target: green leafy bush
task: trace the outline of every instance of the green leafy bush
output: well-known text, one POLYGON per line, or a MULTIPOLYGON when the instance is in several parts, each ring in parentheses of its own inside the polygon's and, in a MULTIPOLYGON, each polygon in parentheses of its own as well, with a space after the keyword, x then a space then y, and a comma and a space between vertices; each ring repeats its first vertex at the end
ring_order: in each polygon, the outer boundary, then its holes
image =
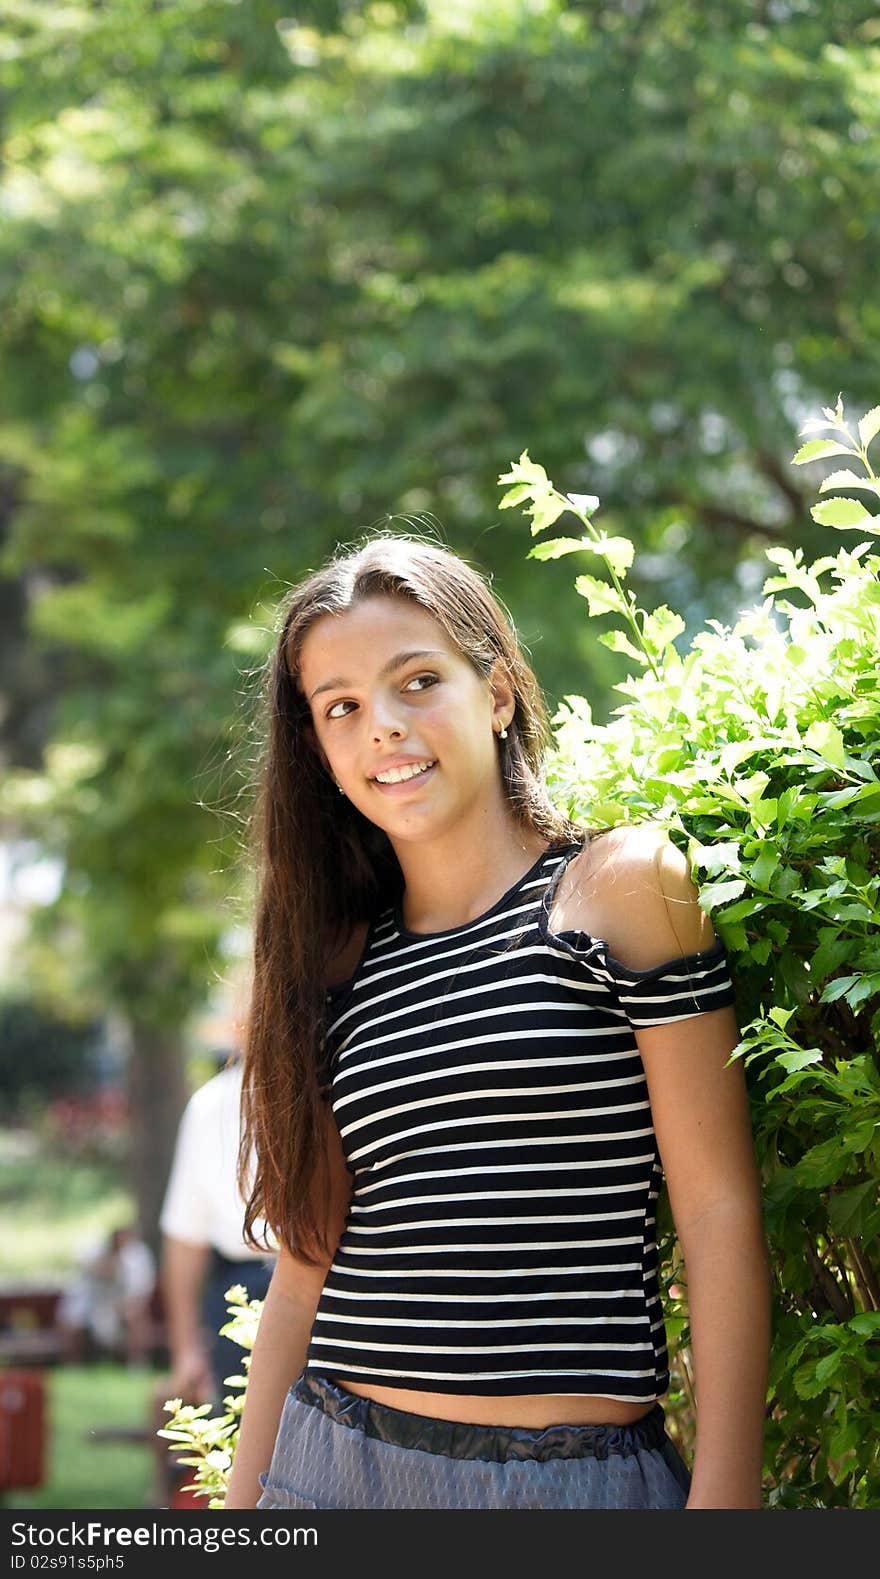
MULTIPOLYGON (((625 585, 634 547, 592 525, 598 499, 560 493, 527 451, 499 481, 508 487, 500 507, 527 505, 536 536, 569 511, 583 524, 581 536, 543 540, 528 555, 540 561, 586 551, 604 575, 580 574, 574 584, 593 618, 613 614, 618 624, 597 638, 637 666, 617 688, 625 697, 605 726, 594 723, 587 700, 569 694, 558 709, 547 781, 553 797, 586 826, 649 818, 662 823, 691 858, 702 901, 731 957, 742 1038, 733 1056, 744 1058, 774 1266, 775 1314, 765 1455, 768 1506, 871 1507, 880 1502, 880 1272, 878 1268, 880 1149, 880 782, 876 770, 880 733, 880 559, 871 546, 880 533, 880 516, 842 494, 823 499, 811 512, 819 524, 859 534, 854 546, 805 565, 799 548, 771 547, 763 600, 729 628, 711 619, 683 655, 674 646, 686 623, 666 606, 643 611, 625 585)), ((687 1449, 694 1430, 686 1287, 666 1198, 659 1220, 673 1382, 668 1399, 670 1429, 687 1449)), ((867 448, 880 429, 880 406, 868 412, 851 434, 839 402, 808 428, 830 428, 833 438, 809 440, 793 458, 797 466, 844 454, 863 474, 845 468, 824 477, 819 492, 847 487, 880 499, 867 448)), ((179 1406, 166 1436, 189 1448, 198 1486, 220 1506, 236 1439, 240 1397, 218 1421, 179 1406)), ((249 1348, 260 1309, 254 1301, 226 1331, 249 1348)))
MULTIPOLYGON (((880 1149, 880 781, 876 772, 880 731, 880 558, 872 549, 880 522, 860 501, 836 494, 812 507, 817 523, 859 534, 856 544, 805 566, 801 549, 773 546, 761 605, 744 612, 731 629, 711 619, 682 656, 674 646, 685 622, 667 607, 643 611, 623 582, 634 555, 628 539, 607 537, 590 522, 599 501, 560 493, 526 452, 500 481, 510 485, 501 507, 527 503, 535 536, 570 511, 583 523, 583 536, 541 541, 529 553, 539 561, 585 551, 605 567, 606 576, 578 575, 575 584, 593 616, 617 615, 617 626, 597 638, 638 666, 617 688, 626 698, 606 725, 595 725, 585 699, 568 695, 554 717, 555 747, 547 785, 572 816, 594 827, 622 819, 659 821, 690 857, 703 904, 730 955, 742 1038, 734 1054, 745 1060, 775 1274, 775 1314, 765 1467, 769 1505, 875 1507, 880 1499, 880 1274, 878 1264, 880 1149)), ((857 489, 880 501, 880 487, 866 452, 880 428, 880 406, 868 411, 851 434, 839 402, 808 429, 829 428, 834 437, 808 441, 792 459, 798 465, 844 455, 863 471, 835 470, 818 490, 857 489)), ((686 1311, 668 1204, 664 1202, 662 1243, 679 1391, 670 1401, 682 1407, 691 1391, 686 1311)))

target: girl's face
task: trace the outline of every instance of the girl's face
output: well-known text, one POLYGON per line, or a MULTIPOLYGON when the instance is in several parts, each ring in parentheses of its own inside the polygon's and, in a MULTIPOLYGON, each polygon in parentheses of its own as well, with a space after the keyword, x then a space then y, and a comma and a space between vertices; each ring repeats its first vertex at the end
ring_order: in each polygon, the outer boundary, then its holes
POLYGON ((495 666, 492 685, 478 674, 431 615, 408 599, 379 595, 363 600, 342 615, 323 615, 311 626, 300 651, 300 682, 313 716, 313 741, 323 762, 355 807, 392 837, 439 833, 503 793, 497 759, 496 732, 513 717, 515 696, 502 663, 495 666), (402 764, 434 764, 428 771, 400 783, 384 786, 374 776, 402 764))

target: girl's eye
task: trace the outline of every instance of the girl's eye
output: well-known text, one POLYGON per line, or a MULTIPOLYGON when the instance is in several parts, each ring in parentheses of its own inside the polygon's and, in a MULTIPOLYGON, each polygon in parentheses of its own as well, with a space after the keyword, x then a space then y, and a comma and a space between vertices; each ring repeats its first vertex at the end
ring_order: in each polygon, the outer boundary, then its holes
MULTIPOLYGON (((406 682, 404 689, 406 689, 420 681, 428 681, 432 685, 438 682, 438 678, 435 674, 425 673, 413 677, 410 681, 406 682)), ((341 715, 335 714, 335 710, 338 706, 346 705, 348 699, 342 699, 336 703, 332 704, 325 716, 327 719, 349 716, 346 714, 341 715)))

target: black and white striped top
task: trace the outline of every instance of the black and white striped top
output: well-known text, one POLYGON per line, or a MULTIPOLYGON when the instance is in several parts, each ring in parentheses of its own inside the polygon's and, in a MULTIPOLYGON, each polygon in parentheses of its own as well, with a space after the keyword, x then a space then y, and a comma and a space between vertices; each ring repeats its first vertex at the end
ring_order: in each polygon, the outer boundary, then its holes
POLYGON ((327 993, 326 1037, 332 1075, 330 1098, 354 1184, 350 1210, 318 1304, 305 1366, 336 1378, 428 1391, 487 1395, 569 1393, 650 1402, 668 1389, 669 1377, 655 1238, 655 1206, 662 1175, 635 1028, 687 1019, 735 1001, 723 945, 638 972, 615 960, 605 942, 580 931, 550 932, 548 922, 555 886, 580 843, 547 848, 526 874, 479 919, 437 934, 407 932, 398 905, 373 920, 354 976, 327 993))

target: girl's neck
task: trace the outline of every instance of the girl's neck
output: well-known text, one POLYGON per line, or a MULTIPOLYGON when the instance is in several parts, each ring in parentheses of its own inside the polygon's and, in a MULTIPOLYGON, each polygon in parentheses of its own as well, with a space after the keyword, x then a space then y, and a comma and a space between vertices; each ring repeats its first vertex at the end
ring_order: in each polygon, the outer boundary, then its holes
POLYGON ((478 829, 468 835, 457 834, 431 841, 394 843, 406 886, 400 904, 404 927, 415 932, 437 932, 463 925, 485 913, 537 861, 549 842, 530 827, 521 827, 508 821, 498 830, 478 829))

